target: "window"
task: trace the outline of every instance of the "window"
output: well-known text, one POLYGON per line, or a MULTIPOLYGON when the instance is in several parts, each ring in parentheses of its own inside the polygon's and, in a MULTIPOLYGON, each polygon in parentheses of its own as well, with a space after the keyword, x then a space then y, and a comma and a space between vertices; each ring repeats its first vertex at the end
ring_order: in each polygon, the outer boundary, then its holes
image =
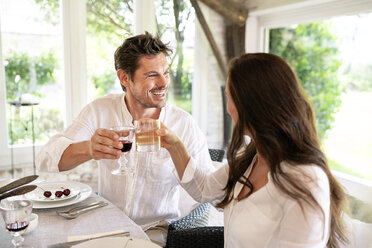
POLYGON ((276 54, 287 60, 295 70, 304 88, 313 104, 316 114, 318 131, 327 156, 332 169, 366 179, 372 180, 372 170, 369 166, 372 162, 372 119, 369 113, 372 108, 372 59, 364 54, 369 50, 372 39, 369 26, 372 20, 372 14, 359 14, 361 15, 342 16, 319 22, 314 22, 270 29, 270 39, 269 52, 276 54))
POLYGON ((171 84, 168 93, 168 100, 191 114, 192 110, 192 89, 194 58, 195 30, 195 16, 194 11, 189 1, 170 1, 158 0, 155 2, 157 25, 157 29, 161 39, 165 42, 169 42, 173 52, 170 59, 170 64, 171 84))
POLYGON ((50 136, 63 129, 64 124, 63 120, 65 106, 64 102, 64 85, 62 81, 62 42, 61 25, 59 15, 46 19, 33 0, 18 0, 12 1, 0 0, 1 36, 1 50, 5 72, 6 101, 9 138, 7 143, 17 145, 31 145, 34 139, 36 143, 45 142, 50 136))
POLYGON ((114 65, 114 53, 117 47, 121 45, 125 38, 132 36, 134 23, 133 1, 129 0, 125 1, 110 1, 98 0, 100 1, 86 0, 87 8, 87 65, 88 87, 88 95, 89 101, 95 98, 103 96, 112 93, 122 93, 123 91, 117 78, 114 65))

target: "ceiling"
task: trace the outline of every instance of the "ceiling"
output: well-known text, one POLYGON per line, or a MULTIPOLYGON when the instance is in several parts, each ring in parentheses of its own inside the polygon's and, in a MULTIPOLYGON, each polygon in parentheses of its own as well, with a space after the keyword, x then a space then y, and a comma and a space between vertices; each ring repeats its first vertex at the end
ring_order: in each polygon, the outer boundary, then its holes
MULTIPOLYGON (((307 4, 311 2, 318 2, 321 0, 238 0, 235 2, 240 3, 244 3, 245 7, 246 6, 250 13, 254 12, 265 11, 270 9, 277 8, 290 5, 303 4, 307 4)), ((323 0, 323 2, 327 1, 328 0, 323 0)))

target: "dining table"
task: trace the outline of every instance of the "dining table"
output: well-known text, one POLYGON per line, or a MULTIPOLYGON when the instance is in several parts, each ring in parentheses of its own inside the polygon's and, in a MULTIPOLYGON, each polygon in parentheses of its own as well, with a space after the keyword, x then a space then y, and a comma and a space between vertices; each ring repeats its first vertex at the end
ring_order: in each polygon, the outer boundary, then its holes
MULTIPOLYGON (((82 236, 113 232, 120 230, 127 232, 129 232, 129 237, 150 241, 148 237, 141 227, 128 217, 124 212, 107 200, 95 193, 91 193, 91 195, 83 201, 75 204, 56 208, 50 208, 36 209, 34 208, 32 212, 38 215, 38 225, 34 230, 21 234, 24 238, 23 244, 36 248, 43 247, 50 247, 56 244, 67 242, 69 237, 76 236, 82 236), (91 203, 96 201, 103 201, 109 204, 108 205, 85 212, 74 219, 67 219, 57 214, 57 211, 64 211, 74 207, 91 203)), ((12 238, 9 232, 5 228, 4 220, 0 218, 0 247, 10 247, 12 238)))

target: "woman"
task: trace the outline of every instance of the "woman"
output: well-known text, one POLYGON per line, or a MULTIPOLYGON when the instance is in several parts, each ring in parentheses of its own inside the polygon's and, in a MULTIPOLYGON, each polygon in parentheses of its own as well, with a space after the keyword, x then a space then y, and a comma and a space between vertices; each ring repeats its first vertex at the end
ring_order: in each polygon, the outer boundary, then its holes
POLYGON ((224 166, 211 175, 206 175, 197 169, 182 143, 178 138, 165 128, 158 132, 162 137, 162 144, 170 153, 177 170, 181 185, 197 200, 202 202, 220 200, 218 206, 224 208, 225 247, 338 247, 339 242, 346 242, 341 215, 344 192, 331 173, 324 154, 320 148, 312 108, 303 93, 294 73, 285 61, 272 54, 256 53, 258 54, 245 54, 231 63, 226 89, 227 109, 235 124, 231 141, 227 153, 228 165, 224 166), (250 136, 250 144, 245 144, 246 136, 250 136))

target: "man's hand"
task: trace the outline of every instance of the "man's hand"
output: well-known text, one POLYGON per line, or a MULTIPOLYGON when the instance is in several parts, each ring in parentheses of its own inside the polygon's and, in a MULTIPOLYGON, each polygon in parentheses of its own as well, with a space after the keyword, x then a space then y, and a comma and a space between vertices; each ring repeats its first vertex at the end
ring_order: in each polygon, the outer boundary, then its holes
POLYGON ((97 160, 102 159, 117 159, 119 158, 121 154, 121 150, 120 150, 123 146, 123 145, 119 140, 119 135, 112 131, 105 129, 97 129, 91 139, 89 143, 89 153, 92 158, 93 159, 97 160))

